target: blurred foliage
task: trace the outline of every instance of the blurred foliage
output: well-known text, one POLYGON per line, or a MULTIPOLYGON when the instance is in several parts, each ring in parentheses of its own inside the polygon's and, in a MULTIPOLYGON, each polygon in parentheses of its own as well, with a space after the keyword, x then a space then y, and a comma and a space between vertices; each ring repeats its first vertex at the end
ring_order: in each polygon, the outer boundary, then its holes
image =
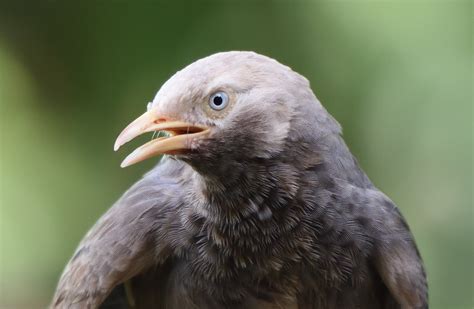
POLYGON ((218 51, 231 50, 252 50, 274 57, 307 77, 319 98, 344 127, 345 139, 373 181, 398 204, 413 230, 428 271, 432 308, 472 308, 473 279, 472 152, 472 2, 388 1, 280 2, 182 2, 138 5, 134 2, 104 1, 94 4, 71 5, 52 1, 23 3, 0 3, 1 201, 1 261, 0 266, 1 308, 41 308, 47 305, 61 271, 78 242, 87 230, 121 193, 154 164, 153 160, 127 169, 120 169, 119 164, 127 152, 143 141, 137 141, 118 154, 112 152, 113 141, 121 129, 143 111, 162 83, 177 70, 197 59, 218 51))

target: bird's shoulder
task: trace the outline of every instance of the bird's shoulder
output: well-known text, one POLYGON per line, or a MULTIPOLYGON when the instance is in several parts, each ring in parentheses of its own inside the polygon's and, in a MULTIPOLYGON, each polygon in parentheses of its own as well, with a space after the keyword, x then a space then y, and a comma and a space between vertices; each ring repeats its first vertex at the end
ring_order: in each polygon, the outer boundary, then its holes
MULTIPOLYGON (((345 274, 357 283, 357 278, 366 278, 375 270, 396 301, 404 306, 416 308, 425 308, 427 304, 427 282, 423 263, 413 236, 407 223, 396 204, 386 195, 372 184, 366 177, 344 178, 339 178, 340 173, 322 171, 318 176, 318 187, 314 189, 318 198, 319 203, 311 215, 312 222, 318 232, 314 237, 315 246, 326 254, 321 260, 326 261, 335 261, 334 266, 329 263, 323 263, 323 268, 327 264, 329 269, 341 270, 340 265, 348 266, 339 274, 345 274)), ((360 170, 357 174, 361 175, 364 171, 360 170)), ((338 168, 344 167, 342 163, 338 168)))
POLYGON ((170 160, 165 160, 156 167, 135 184, 110 208, 98 220, 81 241, 75 253, 67 265, 58 284, 53 303, 53 307, 58 308, 75 307, 94 306, 100 303, 115 286, 155 264, 167 259, 174 226, 170 223, 175 217, 175 213, 182 199, 181 191, 182 185, 179 175, 183 173, 182 166, 170 160))

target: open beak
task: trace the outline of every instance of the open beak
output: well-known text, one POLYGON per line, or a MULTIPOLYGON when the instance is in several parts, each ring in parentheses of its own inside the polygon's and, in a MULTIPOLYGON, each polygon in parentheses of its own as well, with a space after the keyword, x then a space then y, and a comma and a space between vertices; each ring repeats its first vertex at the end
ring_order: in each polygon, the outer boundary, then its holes
POLYGON ((210 132, 208 127, 192 124, 180 121, 171 121, 157 115, 154 110, 149 110, 142 115, 126 127, 117 138, 114 147, 115 152, 124 144, 144 133, 155 131, 165 131, 169 136, 154 139, 138 148, 134 150, 131 154, 127 156, 121 164, 121 167, 126 167, 152 157, 162 154, 173 154, 182 152, 191 149, 193 143, 199 139, 204 137, 210 132))

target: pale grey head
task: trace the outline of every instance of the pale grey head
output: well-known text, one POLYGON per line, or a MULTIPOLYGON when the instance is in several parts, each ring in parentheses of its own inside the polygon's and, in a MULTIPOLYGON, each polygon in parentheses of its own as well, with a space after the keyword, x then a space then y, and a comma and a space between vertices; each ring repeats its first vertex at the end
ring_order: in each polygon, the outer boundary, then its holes
POLYGON ((212 167, 221 165, 223 159, 227 165, 235 159, 240 162, 257 158, 262 159, 283 155, 286 147, 291 147, 291 142, 308 144, 329 133, 340 133, 340 127, 321 105, 311 90, 307 79, 273 59, 251 52, 233 51, 215 54, 197 61, 173 75, 160 89, 148 107, 148 111, 123 131, 115 145, 116 149, 136 136, 145 132, 163 130, 169 132, 172 137, 155 140, 141 147, 124 160, 122 166, 127 166, 158 154, 172 154, 196 167, 202 172, 212 172, 212 167))

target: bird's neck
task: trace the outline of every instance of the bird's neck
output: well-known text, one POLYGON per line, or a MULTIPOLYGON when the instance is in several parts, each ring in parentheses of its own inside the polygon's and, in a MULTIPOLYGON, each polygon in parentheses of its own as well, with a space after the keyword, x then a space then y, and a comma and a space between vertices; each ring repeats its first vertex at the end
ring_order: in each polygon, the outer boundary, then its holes
POLYGON ((237 222, 251 218, 260 221, 275 221, 279 213, 285 210, 296 195, 299 185, 299 173, 297 168, 287 163, 281 162, 276 158, 270 159, 259 159, 227 163, 220 167, 199 174, 198 188, 204 200, 204 206, 214 219, 225 222, 237 222))
POLYGON ((230 265, 221 265, 222 261, 230 261, 232 266, 226 275, 232 278, 242 270, 251 271, 251 268, 240 269, 237 264, 243 261, 264 266, 260 270, 264 273, 278 272, 282 261, 291 261, 302 239, 307 239, 308 235, 303 223, 306 214, 312 212, 313 203, 306 203, 304 190, 305 182, 305 176, 301 174, 301 170, 287 163, 273 160, 267 161, 245 162, 244 166, 234 165, 225 176, 196 175, 193 182, 197 190, 191 190, 195 195, 190 197, 189 207, 183 212, 183 220, 186 224, 188 231, 196 233, 196 237, 206 237, 208 247, 213 248, 219 248, 218 253, 226 257, 219 259, 208 259, 213 261, 208 267, 216 267, 220 271, 230 265), (282 239, 284 239, 286 246, 280 246, 275 249, 273 245, 282 239), (290 252, 284 248, 293 248, 290 252), (234 271, 236 266, 239 271, 234 271))

